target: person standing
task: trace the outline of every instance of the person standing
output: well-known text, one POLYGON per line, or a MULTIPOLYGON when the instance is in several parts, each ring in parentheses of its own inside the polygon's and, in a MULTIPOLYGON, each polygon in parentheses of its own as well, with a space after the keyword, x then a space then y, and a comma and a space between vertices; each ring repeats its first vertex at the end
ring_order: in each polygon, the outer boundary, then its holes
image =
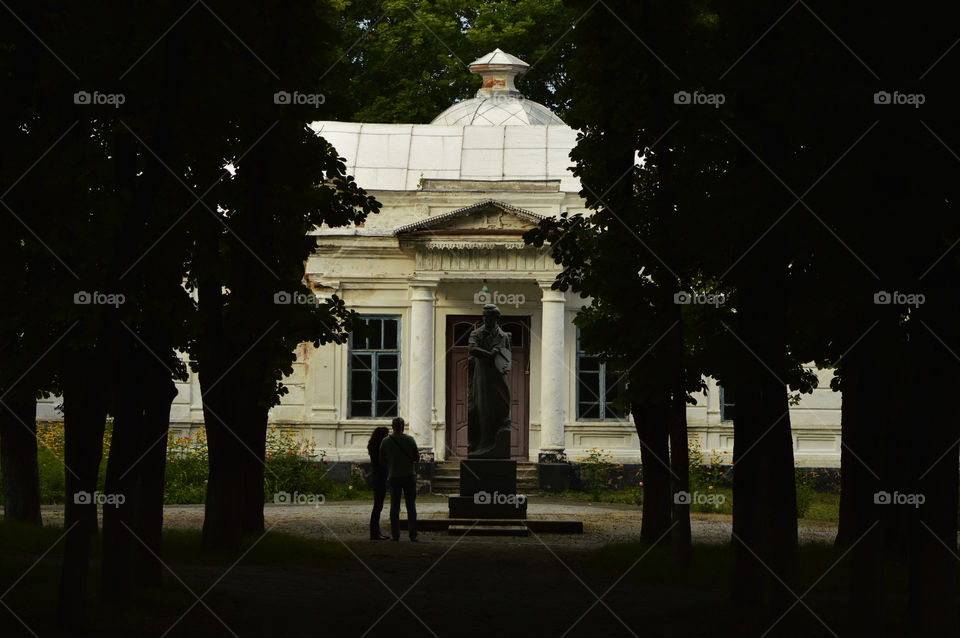
POLYGON ((380 459, 380 446, 389 433, 388 428, 381 426, 374 429, 368 442, 367 448, 372 468, 371 481, 374 494, 374 502, 370 520, 370 540, 387 540, 391 538, 381 533, 380 519, 385 499, 387 486, 387 468, 380 459))
POLYGON ((417 542, 416 519, 416 474, 415 465, 419 457, 418 447, 414 438, 404 433, 405 423, 402 418, 398 417, 392 420, 393 433, 384 438, 380 447, 380 458, 387 467, 391 498, 390 516, 392 541, 399 541, 400 535, 399 516, 401 491, 404 497, 408 521, 408 530, 411 541, 417 542))

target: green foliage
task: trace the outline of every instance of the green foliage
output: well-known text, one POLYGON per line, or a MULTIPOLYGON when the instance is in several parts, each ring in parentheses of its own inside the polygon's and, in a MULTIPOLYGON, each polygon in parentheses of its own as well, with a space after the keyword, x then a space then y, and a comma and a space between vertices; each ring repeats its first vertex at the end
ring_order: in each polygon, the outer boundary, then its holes
POLYGON ((572 48, 567 34, 577 16, 560 0, 385 0, 356 0, 348 4, 340 22, 343 59, 330 71, 343 90, 331 98, 343 119, 368 122, 427 123, 453 103, 473 96, 479 86, 479 78, 468 73, 465 65, 498 47, 527 61, 531 67, 517 85, 526 98, 545 104, 563 117, 568 100, 563 65, 572 48))

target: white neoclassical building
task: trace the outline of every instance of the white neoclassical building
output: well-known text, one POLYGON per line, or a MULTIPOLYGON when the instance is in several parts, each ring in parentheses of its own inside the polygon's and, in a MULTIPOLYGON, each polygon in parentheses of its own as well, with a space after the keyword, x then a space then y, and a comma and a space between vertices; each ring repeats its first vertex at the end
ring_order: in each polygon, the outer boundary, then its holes
MULTIPOLYGON (((498 49, 471 63, 470 70, 484 79, 475 97, 452 105, 427 125, 317 121, 311 126, 335 146, 358 183, 382 202, 382 212, 358 226, 316 230, 316 251, 306 264, 306 278, 318 296, 337 294, 369 323, 369 334, 343 345, 300 346, 294 374, 284 382, 291 390, 271 413, 271 422, 297 427, 333 460, 364 460, 365 445, 372 428, 403 415, 424 452, 442 461, 466 455, 466 341, 485 303, 495 302, 503 312, 501 325, 513 335, 513 365, 511 375, 514 458, 533 461, 562 452, 572 461, 596 445, 623 462, 639 462, 639 446, 633 423, 610 405, 621 386, 599 361, 580 352, 573 319, 584 300, 549 288, 559 268, 548 255, 524 244, 521 235, 544 217, 586 211, 569 156, 577 134, 544 105, 524 99, 513 82, 529 65, 498 49)), ((829 390, 829 372, 821 372, 821 388, 791 409, 796 456, 800 466, 839 467, 840 397, 829 390)), ((734 400, 708 379, 708 390, 687 413, 691 436, 698 437, 704 450, 732 453, 734 400)), ((172 412, 173 428, 198 428, 203 422, 199 385, 193 377, 182 384, 172 412)), ((40 405, 40 418, 53 418, 53 401, 40 405)))

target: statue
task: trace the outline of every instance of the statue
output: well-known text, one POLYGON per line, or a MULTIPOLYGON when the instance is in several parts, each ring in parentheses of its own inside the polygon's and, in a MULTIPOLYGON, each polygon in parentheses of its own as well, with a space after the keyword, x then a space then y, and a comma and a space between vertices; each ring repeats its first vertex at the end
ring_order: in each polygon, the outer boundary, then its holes
POLYGON ((511 335, 499 328, 498 321, 501 313, 497 306, 488 303, 483 309, 483 325, 471 332, 468 343, 468 459, 510 459, 510 412, 511 402, 507 374, 511 368, 511 335))

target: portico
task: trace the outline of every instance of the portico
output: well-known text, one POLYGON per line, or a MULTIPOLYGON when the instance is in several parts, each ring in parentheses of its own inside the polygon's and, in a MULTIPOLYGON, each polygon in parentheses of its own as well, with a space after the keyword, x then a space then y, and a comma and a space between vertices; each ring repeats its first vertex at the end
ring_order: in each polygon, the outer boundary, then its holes
POLYGON ((564 315, 566 295, 549 289, 558 268, 545 252, 524 244, 522 234, 538 222, 541 215, 495 200, 487 200, 434 217, 398 227, 394 232, 400 250, 414 257, 414 271, 408 281, 411 301, 411 358, 415 383, 410 386, 409 417, 424 455, 440 460, 464 456, 465 416, 465 337, 477 322, 483 303, 497 303, 502 309, 504 327, 514 333, 514 363, 510 379, 515 404, 511 413, 515 431, 513 457, 523 460, 536 460, 542 452, 562 456, 565 407, 564 315), (533 377, 540 381, 537 421, 540 437, 530 437, 530 387, 533 377))

